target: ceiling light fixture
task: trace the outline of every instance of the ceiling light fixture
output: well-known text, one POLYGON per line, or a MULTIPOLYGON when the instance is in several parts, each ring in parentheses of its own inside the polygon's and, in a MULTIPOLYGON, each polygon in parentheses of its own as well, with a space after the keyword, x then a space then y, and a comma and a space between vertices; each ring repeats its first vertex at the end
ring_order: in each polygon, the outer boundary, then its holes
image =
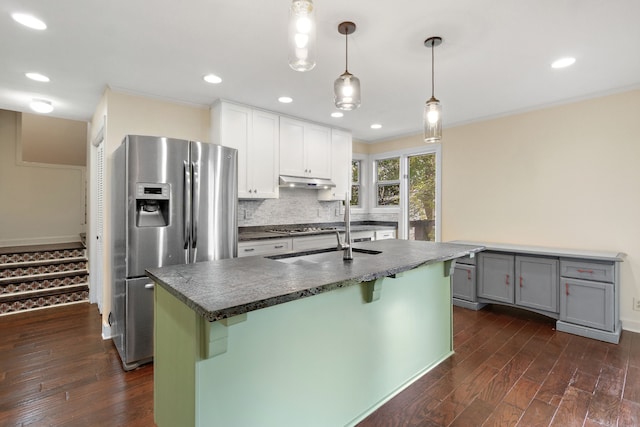
POLYGON ((207 82, 208 83, 214 84, 218 84, 222 82, 222 79, 218 76, 214 74, 208 74, 204 76, 203 75, 203 80, 207 82))
POLYGON ((442 118, 440 101, 434 97, 434 48, 438 46, 442 43, 442 37, 435 37, 431 37, 425 40, 424 45, 431 48, 431 79, 432 95, 425 105, 423 118, 424 128, 424 143, 433 143, 441 141, 442 129, 442 118))
POLYGON ((359 107, 361 103, 361 99, 360 82, 358 78, 348 72, 348 35, 354 33, 356 29, 356 25, 352 22, 341 22, 338 27, 338 32, 345 35, 345 72, 337 78, 334 84, 335 106, 339 109, 348 111, 353 110, 359 107))
POLYGON ((278 98, 278 101, 281 103, 283 103, 287 104, 292 102, 294 100, 290 97, 286 96, 282 96, 278 98))
POLYGON ((375 123, 370 126, 371 129, 381 129, 382 127, 382 125, 377 123, 375 123))
POLYGON ((336 118, 340 118, 344 116, 345 115, 341 112, 333 112, 332 114, 331 112, 331 117, 336 118))
POLYGON ((289 65, 294 71, 304 72, 312 70, 315 66, 315 47, 316 29, 314 8, 312 0, 292 0, 290 9, 289 28, 289 65))
POLYGON ((25 76, 30 79, 35 81, 44 82, 48 82, 50 81, 49 77, 46 76, 42 74, 34 72, 27 72, 29 73, 25 73, 25 76))
POLYGON ((43 30, 47 28, 47 25, 41 20, 31 15, 22 13, 14 13, 10 16, 17 22, 27 27, 38 30, 43 30))
POLYGON ((30 108, 35 111, 39 113, 45 113, 43 114, 49 113, 53 111, 53 107, 51 101, 46 100, 42 99, 39 99, 33 98, 30 104, 30 108))
POLYGON ((555 61, 551 64, 551 67, 555 69, 564 68, 572 65, 575 63, 576 59, 572 57, 564 57, 566 58, 562 58, 555 61))

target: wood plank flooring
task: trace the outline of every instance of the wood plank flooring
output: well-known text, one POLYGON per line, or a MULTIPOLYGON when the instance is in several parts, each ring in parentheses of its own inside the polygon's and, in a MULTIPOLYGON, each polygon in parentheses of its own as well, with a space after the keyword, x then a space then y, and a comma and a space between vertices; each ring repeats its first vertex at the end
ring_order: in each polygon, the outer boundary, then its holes
POLYGON ((359 424, 360 427, 425 426, 586 426, 640 426, 640 334, 623 331, 620 343, 616 345, 555 331, 552 319, 512 308, 493 306, 477 312, 454 307, 454 346, 456 354, 411 385, 359 424))
POLYGON ((151 365, 126 373, 122 370, 117 351, 110 340, 101 340, 101 319, 95 305, 81 303, 0 317, 0 426, 154 426, 153 417, 153 369, 151 365))
MULTIPOLYGON (((454 339, 456 354, 399 394, 359 424, 360 427, 383 426, 640 426, 640 334, 624 331, 619 346, 554 331, 552 320, 526 312, 502 307, 494 307, 477 312, 454 307, 454 339)), ((100 317, 95 306, 84 303, 0 318, 0 426, 153 426, 153 366, 149 365, 130 372, 123 372, 113 342, 101 340, 100 317)))

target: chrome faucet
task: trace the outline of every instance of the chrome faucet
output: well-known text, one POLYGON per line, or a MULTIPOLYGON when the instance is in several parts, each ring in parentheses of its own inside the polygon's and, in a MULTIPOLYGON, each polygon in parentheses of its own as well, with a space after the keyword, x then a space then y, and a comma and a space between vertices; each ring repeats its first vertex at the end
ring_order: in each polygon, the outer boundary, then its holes
POLYGON ((347 261, 351 261, 353 258, 350 224, 350 198, 348 193, 346 193, 345 202, 345 211, 344 215, 345 229, 345 233, 344 242, 341 241, 339 232, 336 230, 336 235, 338 243, 338 250, 344 250, 343 260, 347 261))

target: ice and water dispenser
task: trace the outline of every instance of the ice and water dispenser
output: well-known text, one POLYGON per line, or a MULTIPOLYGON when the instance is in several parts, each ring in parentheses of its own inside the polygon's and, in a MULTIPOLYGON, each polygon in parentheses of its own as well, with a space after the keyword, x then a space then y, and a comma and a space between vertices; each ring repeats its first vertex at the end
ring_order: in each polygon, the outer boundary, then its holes
POLYGON ((163 227, 169 225, 170 211, 170 185, 165 183, 136 183, 136 227, 163 227))

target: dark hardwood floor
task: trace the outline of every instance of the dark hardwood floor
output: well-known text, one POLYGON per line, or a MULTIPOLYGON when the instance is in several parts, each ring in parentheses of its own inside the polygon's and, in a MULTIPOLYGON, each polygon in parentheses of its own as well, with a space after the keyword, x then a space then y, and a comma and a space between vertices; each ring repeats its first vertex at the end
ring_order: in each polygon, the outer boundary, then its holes
POLYGON ((151 365, 126 373, 122 370, 117 351, 110 340, 102 341, 100 316, 95 305, 81 303, 0 317, 0 426, 154 426, 153 417, 153 369, 151 365))
MULTIPOLYGON (((360 427, 387 426, 640 426, 640 334, 624 332, 619 346, 554 331, 552 319, 498 306, 477 312, 454 308, 454 339, 456 354, 399 394, 361 423, 360 427)), ((0 426, 153 426, 153 368, 151 364, 125 374, 111 340, 101 340, 100 318, 95 305, 77 304, 32 312, 0 317, 0 426)))

